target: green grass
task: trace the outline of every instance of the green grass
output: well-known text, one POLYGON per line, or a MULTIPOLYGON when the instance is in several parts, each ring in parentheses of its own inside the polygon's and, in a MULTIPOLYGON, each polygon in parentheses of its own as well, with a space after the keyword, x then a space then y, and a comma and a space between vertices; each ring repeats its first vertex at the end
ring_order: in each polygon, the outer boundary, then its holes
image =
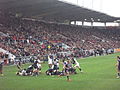
MULTIPOLYGON (((72 75, 70 76, 72 80, 71 82, 67 82, 65 76, 61 77, 56 76, 52 77, 50 76, 46 76, 44 72, 46 71, 48 67, 47 64, 42 64, 42 72, 43 72, 40 76, 36 77, 28 76, 16 76, 15 73, 17 70, 18 69, 14 66, 4 67, 4 77, 0 76, 0 90, 120 90, 120 79, 116 79, 116 66, 115 68, 116 60, 116 56, 120 54, 118 53, 116 53, 116 54, 104 56, 92 57, 81 59, 79 61, 84 71, 84 73, 79 73, 75 75, 72 75)), ((25 67, 29 66, 27 65, 23 66, 25 67)), ((77 72, 79 72, 78 69, 77 72)))

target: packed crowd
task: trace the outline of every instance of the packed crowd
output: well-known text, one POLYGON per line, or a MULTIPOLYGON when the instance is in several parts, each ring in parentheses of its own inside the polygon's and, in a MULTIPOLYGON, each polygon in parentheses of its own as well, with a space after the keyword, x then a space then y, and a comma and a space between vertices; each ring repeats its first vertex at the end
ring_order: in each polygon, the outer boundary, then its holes
MULTIPOLYGON (((0 21, 0 48, 2 48, 8 51, 14 55, 17 56, 31 56, 29 55, 37 56, 41 56, 49 54, 55 54, 58 52, 66 52, 70 51, 74 53, 81 50, 87 51, 90 50, 99 50, 115 48, 119 48, 120 44, 119 39, 120 41, 120 29, 114 28, 105 28, 89 27, 85 27, 79 26, 69 25, 54 23, 49 23, 41 21, 29 20, 19 18, 11 17, 7 18, 9 19, 2 21, 4 22, 0 21), (69 48, 65 48, 62 46, 62 42, 63 43, 68 46, 69 46, 69 48)), ((86 54, 89 54, 91 52, 86 52, 86 54)))

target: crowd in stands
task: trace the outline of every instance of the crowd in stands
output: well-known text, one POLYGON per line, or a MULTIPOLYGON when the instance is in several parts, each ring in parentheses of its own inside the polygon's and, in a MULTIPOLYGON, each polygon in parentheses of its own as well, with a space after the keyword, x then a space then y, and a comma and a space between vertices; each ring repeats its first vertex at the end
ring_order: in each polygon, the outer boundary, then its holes
MULTIPOLYGON (((103 28, 91 27, 87 27, 71 25, 61 24, 55 23, 51 23, 40 21, 21 19, 23 18, 8 17, 4 17, 5 20, 4 21, 0 21, 0 48, 2 48, 8 51, 14 55, 17 56, 28 56, 33 55, 41 56, 49 54, 55 54, 58 52, 64 52, 71 51, 71 52, 75 53, 79 50, 84 50, 88 51, 89 50, 104 50, 108 49, 119 48, 120 46, 120 29, 116 28, 103 28), (63 43, 68 46, 70 47, 68 48, 64 48, 61 44, 63 43)), ((86 52, 86 54, 89 54, 89 52, 86 52)), ((1 16, 3 20, 3 18, 1 15, 0 18, 1 16)), ((81 54, 82 55, 77 55, 79 56, 83 55, 81 54)))

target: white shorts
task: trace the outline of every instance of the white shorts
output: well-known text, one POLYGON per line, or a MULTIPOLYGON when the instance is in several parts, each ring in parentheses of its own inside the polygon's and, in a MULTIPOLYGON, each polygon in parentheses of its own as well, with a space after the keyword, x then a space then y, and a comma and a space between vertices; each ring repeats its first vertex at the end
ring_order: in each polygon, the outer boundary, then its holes
POLYGON ((37 66, 40 70, 41 67, 41 64, 37 64, 37 66))
POLYGON ((48 61, 48 64, 52 64, 52 61, 48 61))
POLYGON ((52 64, 52 59, 49 59, 48 62, 48 64, 52 64))
POLYGON ((74 67, 74 68, 79 67, 80 69, 80 65, 81 64, 77 63, 76 64, 74 67))

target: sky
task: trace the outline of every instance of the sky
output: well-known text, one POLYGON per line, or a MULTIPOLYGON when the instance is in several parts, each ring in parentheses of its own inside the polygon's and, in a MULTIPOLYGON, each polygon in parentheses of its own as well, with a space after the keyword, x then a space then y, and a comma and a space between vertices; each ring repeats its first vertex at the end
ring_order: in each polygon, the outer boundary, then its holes
POLYGON ((78 5, 83 7, 95 10, 101 12, 105 13, 111 16, 120 17, 120 10, 119 12, 120 6, 120 0, 65 0, 60 0, 62 1, 66 1, 70 3, 76 4, 78 5), (77 1, 78 1, 78 4, 77 3, 77 1))

